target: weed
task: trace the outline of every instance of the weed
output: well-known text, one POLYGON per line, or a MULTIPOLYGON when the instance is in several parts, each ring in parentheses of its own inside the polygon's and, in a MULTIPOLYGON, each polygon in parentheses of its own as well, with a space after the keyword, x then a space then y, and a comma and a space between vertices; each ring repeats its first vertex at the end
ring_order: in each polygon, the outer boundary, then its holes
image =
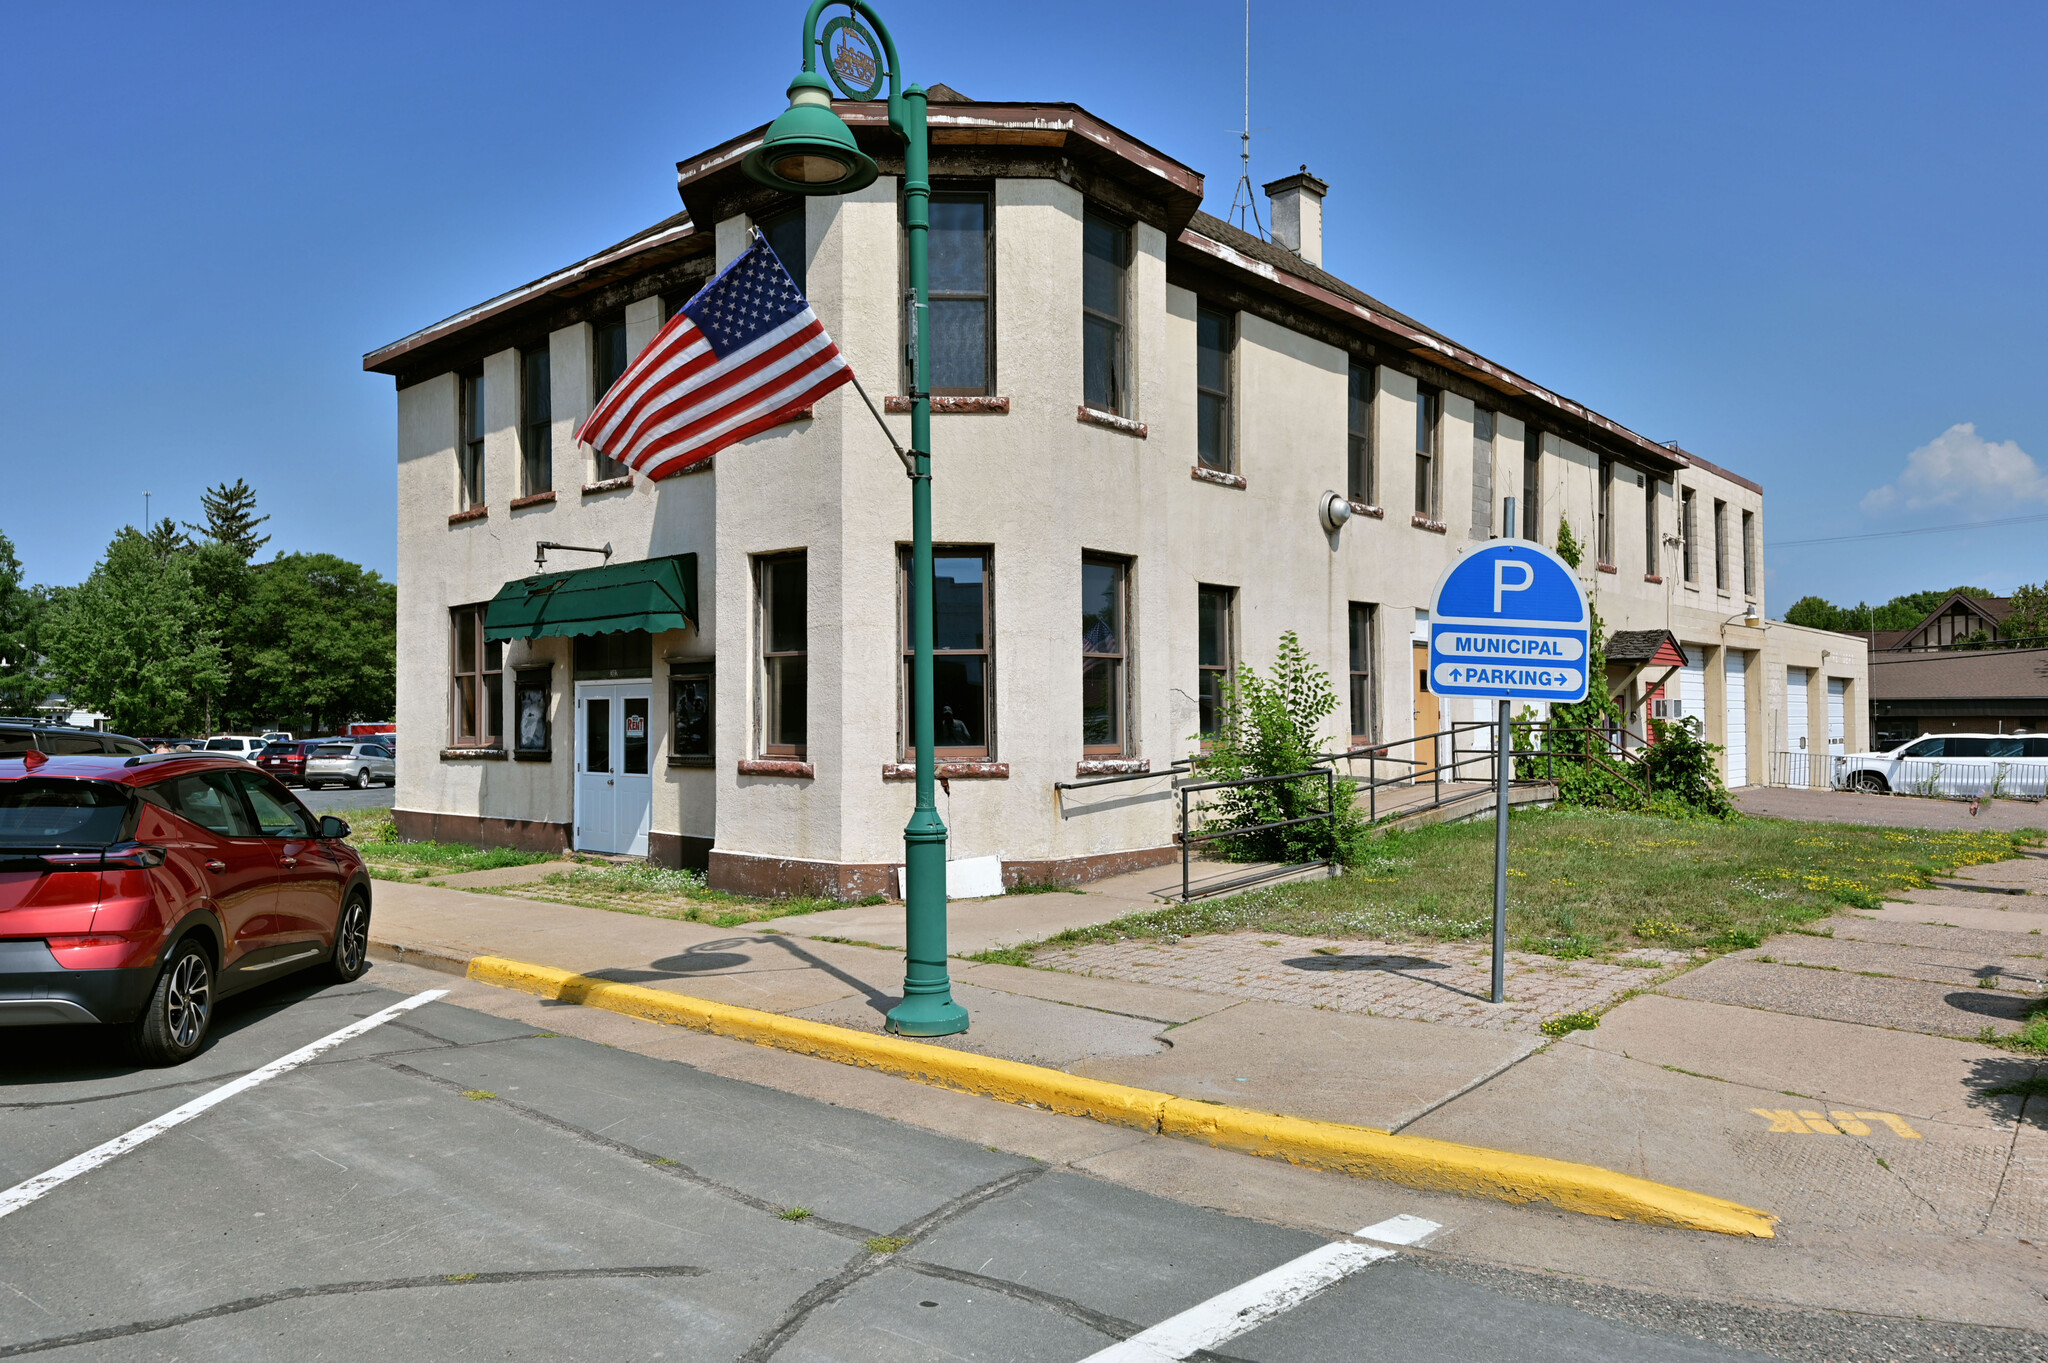
POLYGON ((868 1239, 865 1243, 865 1248, 872 1254, 892 1254, 912 1244, 912 1237, 877 1236, 868 1239))
POLYGON ((1891 1167, 1888 1162, 1883 1157, 1878 1156, 1875 1161, 1888 1172, 1891 1172, 1891 1167))
POLYGON ((533 1034, 531 1039, 543 1039, 559 1037, 561 1034, 549 1031, 544 1031, 533 1034))
POLYGON ((655 1166, 676 1166, 678 1161, 665 1157, 654 1157, 647 1162, 655 1166))
POLYGON ((477 1089, 463 1091, 462 1096, 468 1099, 477 1101, 497 1099, 498 1095, 492 1091, 477 1089))
POLYGON ((1688 1070, 1673 1065, 1665 1064, 1660 1067, 1669 1071, 1716 1082, 1730 1082, 1721 1077, 1688 1070))
POLYGON ((443 1275, 445 1281, 451 1283, 465 1283, 475 1281, 479 1275, 475 1273, 466 1273, 464 1274, 457 1274, 443 1275))
POLYGON ((1011 895, 1030 895, 1060 893, 1081 895, 1086 893, 1081 887, 1047 881, 1049 882, 1027 882, 1018 884, 1009 888, 1007 893, 1011 895))
POLYGON ((1575 1012, 1558 1016, 1542 1023, 1540 1029, 1544 1035, 1555 1037, 1562 1037, 1579 1030, 1588 1030, 1596 1028, 1599 1024, 1599 1017, 1587 1012, 1575 1012))
POLYGON ((993 948, 965 955, 961 959, 982 963, 1028 967, 1032 965, 1033 947, 1019 945, 993 948))
POLYGON ((813 1215, 812 1210, 801 1207, 791 1207, 779 1213, 780 1219, 793 1222, 801 1221, 813 1215))

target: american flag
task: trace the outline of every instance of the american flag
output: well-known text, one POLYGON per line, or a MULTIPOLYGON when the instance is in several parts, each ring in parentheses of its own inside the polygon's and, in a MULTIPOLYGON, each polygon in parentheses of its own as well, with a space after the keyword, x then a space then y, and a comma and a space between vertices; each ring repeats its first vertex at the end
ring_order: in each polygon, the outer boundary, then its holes
POLYGON ((789 274, 764 240, 760 239, 682 307, 626 369, 575 435, 651 480, 668 477, 753 434, 772 427, 854 377, 852 371, 789 274))

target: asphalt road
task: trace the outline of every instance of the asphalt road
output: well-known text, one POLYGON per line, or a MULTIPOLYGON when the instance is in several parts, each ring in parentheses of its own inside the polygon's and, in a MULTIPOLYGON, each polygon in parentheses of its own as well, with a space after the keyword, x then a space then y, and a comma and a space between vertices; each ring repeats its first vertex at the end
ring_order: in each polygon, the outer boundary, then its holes
POLYGON ((293 792, 314 814, 343 813, 353 810, 370 809, 388 809, 392 807, 394 795, 393 789, 377 786, 359 791, 341 787, 328 787, 316 790, 294 785, 293 792))
MULTIPOLYGON (((463 1357, 742 1360, 1082 1360, 1310 1254, 1361 1255, 1315 1235, 1186 1205, 890 1120, 433 1001, 241 1093, 11 1210, 0 1192, 0 1358, 47 1352, 62 1359, 463 1357)), ((1198 1357, 1256 1360, 1705 1360, 1739 1356, 1719 1340, 1785 1357, 1912 1357, 1893 1348, 1843 1349, 1842 1321, 1621 1293, 1453 1261, 1426 1248, 1392 1252, 1198 1357)), ((224 1005, 214 1043, 178 1070, 133 1071, 100 1038, 81 1029, 19 1029, 0 1052, 0 1189, 18 1185, 447 978, 381 964, 350 987, 287 979, 224 1005)), ((1124 1349, 1119 1359, 1189 1357, 1124 1349)), ((1852 1320, 1848 1337, 1886 1343, 1852 1320)))

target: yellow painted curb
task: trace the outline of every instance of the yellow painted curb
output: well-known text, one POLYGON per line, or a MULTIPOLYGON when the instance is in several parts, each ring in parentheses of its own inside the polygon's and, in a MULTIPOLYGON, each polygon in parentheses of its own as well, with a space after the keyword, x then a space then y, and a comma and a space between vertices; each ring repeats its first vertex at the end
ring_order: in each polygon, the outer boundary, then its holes
POLYGON ((1431 1190, 1519 1203, 1544 1201, 1569 1211, 1675 1227, 1770 1239, 1775 1216, 1737 1203, 1587 1165, 1341 1124, 1268 1114, 1085 1078, 1047 1068, 762 1011, 491 956, 478 956, 468 963, 469 979, 872 1069, 937 1086, 1179 1137, 1299 1164, 1431 1190))

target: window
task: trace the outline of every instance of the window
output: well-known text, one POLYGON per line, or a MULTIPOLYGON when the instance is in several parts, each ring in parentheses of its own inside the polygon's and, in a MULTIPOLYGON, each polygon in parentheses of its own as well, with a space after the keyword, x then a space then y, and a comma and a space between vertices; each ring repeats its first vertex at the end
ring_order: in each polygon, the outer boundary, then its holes
POLYGON ((1741 540, 1743 592, 1746 598, 1754 598, 1756 594, 1756 578, 1754 513, 1745 509, 1741 514, 1741 540))
POLYGON ((672 719, 671 765, 710 765, 714 755, 714 733, 715 674, 712 659, 703 659, 672 665, 670 679, 672 719))
POLYGON ((1698 578, 1695 548, 1697 536, 1695 492, 1691 489, 1682 489, 1680 493, 1680 533, 1682 541, 1681 552, 1683 577, 1688 582, 1697 582, 1698 578))
POLYGON ((461 377, 461 442, 458 454, 458 491, 459 509, 467 510, 485 506, 485 433, 486 425, 484 376, 480 370, 461 377))
POLYGON ((1713 504, 1713 539, 1715 578, 1717 589, 1724 593, 1729 590, 1730 582, 1727 536, 1727 504, 1717 498, 1713 504))
POLYGON ((1349 604, 1349 720, 1352 745, 1357 746, 1372 742, 1377 730, 1373 686, 1375 605, 1354 602, 1349 604))
POLYGON ((1661 480, 1654 477, 1645 479, 1645 574, 1651 578, 1660 574, 1661 548, 1659 517, 1659 503, 1661 480))
POLYGON ((757 220, 757 224, 769 245, 792 278, 800 292, 805 291, 807 283, 807 253, 805 206, 799 205, 757 220))
POLYGON ((479 605, 454 608, 451 612, 452 641, 451 742, 453 746, 496 746, 503 732, 503 695, 502 690, 503 642, 483 639, 486 606, 479 605))
POLYGON ((1474 415, 1474 430, 1471 538, 1475 540, 1490 539, 1493 529, 1493 475, 1494 443, 1497 426, 1496 414, 1489 409, 1477 408, 1474 415))
POLYGON ((1540 430, 1530 427, 1526 431, 1524 443, 1522 489, 1522 499, 1520 507, 1521 539, 1541 541, 1541 520, 1541 463, 1544 437, 1540 430))
MULTIPOLYGON (((623 374, 631 359, 624 316, 620 313, 594 327, 594 361, 593 410, 623 374)), ((594 477, 596 481, 606 481, 626 474, 625 465, 594 449, 594 477)))
POLYGON ((1602 458, 1599 464, 1596 524, 1597 560, 1600 564, 1613 565, 1614 559, 1612 502, 1613 498, 1614 463, 1612 459, 1602 458))
POLYGON ((520 757, 546 757, 551 755, 550 722, 550 674, 547 668, 517 670, 515 676, 514 699, 514 755, 520 757))
POLYGON ((1374 424, 1377 390, 1376 367, 1354 361, 1349 368, 1347 497, 1353 501, 1373 506, 1377 501, 1377 468, 1374 424))
POLYGON ((229 776, 241 790, 246 798, 261 836, 282 839, 309 839, 317 836, 318 826, 312 816, 274 780, 260 771, 229 771, 229 776))
POLYGON ((522 382, 521 391, 521 495, 529 496, 552 489, 552 430, 550 358, 548 346, 544 344, 521 353, 522 382))
POLYGON ((1127 312, 1127 279, 1130 250, 1130 228, 1090 212, 1084 217, 1083 306, 1084 346, 1084 405, 1105 412, 1128 415, 1127 312))
MULTIPOLYGON (((993 711, 988 553, 987 549, 935 548, 933 559, 934 749, 943 760, 988 758, 993 711)), ((915 735, 910 708, 913 693, 910 615, 910 555, 906 549, 901 558, 901 633, 903 661, 902 716, 903 749, 906 755, 914 751, 915 735)))
POLYGON ((204 829, 223 836, 247 838, 258 836, 248 809, 230 778, 233 773, 223 770, 213 770, 175 778, 157 787, 177 814, 204 829))
POLYGON ((572 648, 572 669, 575 680, 599 680, 652 677, 652 634, 644 630, 623 630, 606 633, 574 636, 572 648))
POLYGON ((1234 315, 1222 310, 1204 306, 1197 309, 1197 335, 1198 461, 1202 466, 1228 471, 1232 463, 1231 365, 1234 338, 1234 315))
POLYGON ((801 552, 759 560, 758 585, 761 614, 764 701, 761 734, 764 754, 803 756, 806 740, 807 682, 807 578, 805 557, 801 552))
POLYGON ((983 396, 993 392, 993 329, 991 311, 993 256, 989 194, 944 192, 931 195, 929 214, 929 302, 930 392, 940 396, 983 396))
POLYGON ((1122 754, 1126 746, 1127 676, 1127 564, 1121 560, 1084 555, 1082 570, 1082 719, 1084 752, 1091 754, 1122 754))
POLYGON ((1419 384, 1415 408, 1416 424, 1415 436, 1416 464, 1415 513, 1432 522, 1440 520, 1440 453, 1442 397, 1440 390, 1419 384))
POLYGON ((1206 738, 1220 734, 1234 667, 1234 587, 1202 585, 1198 589, 1198 691, 1199 733, 1206 738))

